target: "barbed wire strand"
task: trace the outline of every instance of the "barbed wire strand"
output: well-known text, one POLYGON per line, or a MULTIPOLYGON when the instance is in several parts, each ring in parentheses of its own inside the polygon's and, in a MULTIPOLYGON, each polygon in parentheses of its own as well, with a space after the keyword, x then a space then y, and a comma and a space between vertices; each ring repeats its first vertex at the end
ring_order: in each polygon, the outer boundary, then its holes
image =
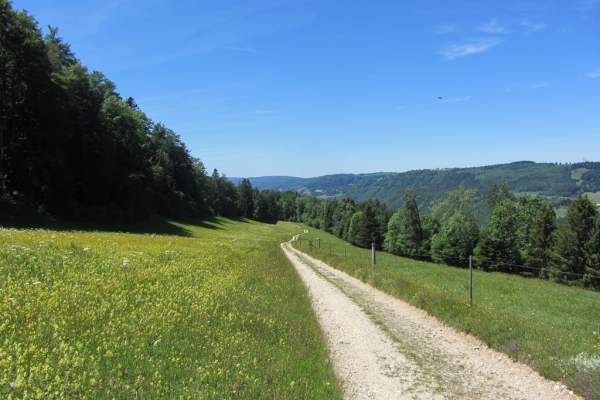
MULTIPOLYGON (((600 276, 567 272, 563 271, 544 268, 539 268, 517 264, 505 263, 500 261, 496 261, 492 260, 473 257, 472 260, 476 262, 484 262, 493 263, 499 265, 509 266, 533 270, 544 271, 550 274, 560 274, 579 277, 583 277, 596 279, 600 279, 600 276)), ((424 254, 400 253, 389 253, 387 254, 396 255, 414 257, 430 258, 432 255, 424 254)), ((459 257, 443 256, 442 259, 453 259, 468 262, 468 258, 463 257, 459 257)), ((352 245, 346 245, 334 244, 321 241, 321 244, 327 243, 329 245, 345 247, 351 246, 352 247, 357 247, 352 245)), ((383 252, 382 250, 379 251, 383 252)))

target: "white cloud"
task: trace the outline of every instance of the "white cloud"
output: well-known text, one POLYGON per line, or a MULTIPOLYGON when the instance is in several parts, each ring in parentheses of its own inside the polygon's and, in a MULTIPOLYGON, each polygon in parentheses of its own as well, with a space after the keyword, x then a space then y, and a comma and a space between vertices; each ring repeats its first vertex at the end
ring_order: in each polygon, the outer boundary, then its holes
POLYGON ((599 78, 600 76, 600 68, 596 69, 596 70, 589 73, 588 74, 589 77, 594 78, 599 78))
POLYGON ((550 83, 548 82, 538 82, 526 88, 529 89, 536 89, 550 86, 550 83))
POLYGON ((446 34, 455 31, 457 27, 453 24, 443 24, 445 25, 441 25, 436 28, 436 33, 439 34, 446 34))
POLYGON ((547 26, 546 24, 536 23, 532 23, 529 21, 523 21, 522 20, 521 25, 524 26, 528 28, 528 32, 537 32, 545 29, 547 26))
POLYGON ((441 52, 449 60, 456 58, 479 53, 487 50, 497 45, 502 42, 500 39, 478 39, 469 43, 460 45, 456 44, 446 46, 441 52))
POLYGON ((510 31, 505 28, 497 23, 493 18, 490 22, 481 26, 477 27, 478 30, 488 33, 497 34, 509 33, 510 31))

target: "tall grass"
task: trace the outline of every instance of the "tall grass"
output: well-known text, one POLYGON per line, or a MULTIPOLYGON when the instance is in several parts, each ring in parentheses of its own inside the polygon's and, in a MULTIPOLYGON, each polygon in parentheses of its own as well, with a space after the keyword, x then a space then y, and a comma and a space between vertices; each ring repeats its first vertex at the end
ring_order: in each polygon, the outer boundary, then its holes
POLYGON ((177 236, 97 232, 0 229, 0 397, 5 398, 282 398, 341 398, 330 364, 320 330, 301 281, 277 245, 299 231, 293 224, 281 223, 276 226, 218 219, 193 225, 164 221, 177 236))
POLYGON ((371 251, 350 246, 335 236, 307 227, 311 232, 294 244, 299 249, 382 290, 425 310, 448 325, 478 337, 491 347, 507 354, 516 360, 530 365, 541 374, 549 379, 561 381, 573 390, 587 398, 600 400, 600 293, 555 284, 545 280, 529 279, 514 275, 474 271, 473 304, 469 303, 469 279, 468 270, 403 258, 384 253, 377 253, 377 266, 371 266, 371 251), (314 237, 320 237, 320 250, 319 243, 314 237), (312 243, 312 250, 309 245, 310 238, 312 243))

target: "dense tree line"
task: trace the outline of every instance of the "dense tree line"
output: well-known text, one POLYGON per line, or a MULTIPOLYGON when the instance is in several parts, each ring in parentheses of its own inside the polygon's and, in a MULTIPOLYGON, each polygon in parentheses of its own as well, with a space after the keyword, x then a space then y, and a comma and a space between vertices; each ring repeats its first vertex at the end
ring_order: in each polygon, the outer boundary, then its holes
POLYGON ((216 170, 209 176, 201 161, 194 158, 176 133, 160 123, 155 123, 140 109, 132 98, 123 98, 116 90, 116 85, 100 72, 88 70, 59 36, 57 28, 50 27, 45 36, 33 17, 25 11, 15 11, 9 1, 0 0, 0 204, 5 207, 14 204, 73 219, 140 220, 156 213, 172 217, 220 215, 234 217, 240 212, 243 216, 268 221, 276 220, 272 195, 260 194, 247 185, 238 188, 216 170))
POLYGON ((55 27, 44 36, 33 18, 24 11, 14 11, 10 2, 2 0, 0 4, 0 95, 0 190, 4 201, 10 200, 59 214, 87 218, 119 218, 133 220, 142 218, 155 211, 170 215, 208 213, 204 199, 209 182, 201 163, 193 158, 175 133, 162 125, 153 123, 137 106, 132 98, 124 99, 116 92, 116 85, 99 72, 91 72, 78 60, 59 36, 55 27))
POLYGON ((598 207, 582 194, 569 205, 564 223, 558 225, 553 204, 538 196, 523 195, 515 198, 508 181, 491 183, 480 196, 475 189, 456 189, 448 192, 446 197, 434 205, 431 213, 420 213, 417 207, 416 192, 407 189, 400 197, 406 206, 394 212, 378 201, 367 201, 356 204, 352 199, 327 201, 285 192, 272 192, 281 219, 302 222, 331 233, 356 246, 368 248, 375 242, 376 248, 398 255, 467 268, 469 256, 473 256, 474 266, 487 271, 498 271, 538 277, 564 283, 600 289, 600 266, 600 218, 598 207), (489 224, 479 226, 479 211, 475 204, 481 200, 491 209, 489 224), (291 210, 284 215, 282 209, 291 210))

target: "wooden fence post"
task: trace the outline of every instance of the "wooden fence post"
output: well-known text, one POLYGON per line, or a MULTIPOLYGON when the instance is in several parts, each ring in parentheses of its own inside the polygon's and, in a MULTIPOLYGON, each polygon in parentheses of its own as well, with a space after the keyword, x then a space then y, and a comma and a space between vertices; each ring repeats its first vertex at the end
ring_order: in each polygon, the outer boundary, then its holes
POLYGON ((473 295, 473 280, 472 261, 472 256, 469 256, 469 272, 470 280, 469 284, 470 290, 470 302, 472 305, 473 295))
POLYGON ((372 243, 372 265, 376 265, 376 258, 375 243, 372 243))

